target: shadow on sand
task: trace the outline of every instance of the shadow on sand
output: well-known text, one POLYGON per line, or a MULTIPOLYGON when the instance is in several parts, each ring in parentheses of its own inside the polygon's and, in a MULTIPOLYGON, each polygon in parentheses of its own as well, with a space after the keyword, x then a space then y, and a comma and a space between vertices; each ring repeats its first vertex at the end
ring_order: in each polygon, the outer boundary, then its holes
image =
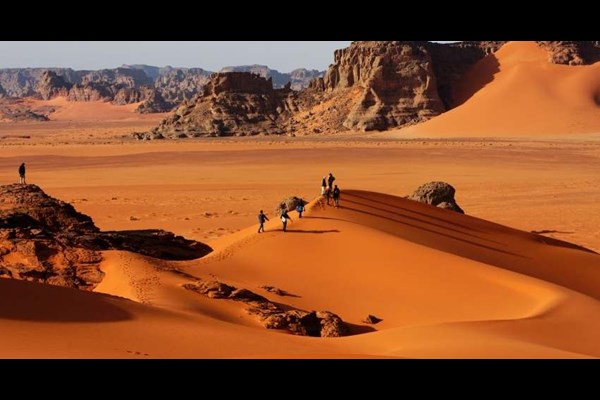
POLYGON ((0 301, 0 319, 45 322, 80 322, 87 323, 110 322, 132 320, 133 316, 128 312, 114 303, 118 300, 105 295, 50 285, 7 279, 1 279, 0 290, 2 294, 2 301, 0 301))

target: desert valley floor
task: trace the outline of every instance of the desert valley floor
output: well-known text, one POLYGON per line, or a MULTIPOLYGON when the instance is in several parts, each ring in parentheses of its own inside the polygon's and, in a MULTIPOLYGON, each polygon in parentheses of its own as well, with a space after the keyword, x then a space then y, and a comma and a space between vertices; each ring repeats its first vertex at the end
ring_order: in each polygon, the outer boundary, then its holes
POLYGON ((122 251, 106 252, 102 267, 107 276, 95 291, 120 296, 95 298, 89 293, 34 284, 3 280, 2 325, 5 339, 1 354, 7 357, 559 357, 600 356, 596 338, 600 328, 594 317, 600 311, 597 270, 599 255, 555 244, 543 237, 564 240, 595 251, 600 251, 600 217, 593 211, 600 194, 600 143, 590 140, 387 140, 375 134, 293 139, 272 138, 142 143, 116 139, 68 144, 5 142, 0 159, 0 181, 15 182, 15 166, 25 159, 29 166, 28 180, 92 217, 101 230, 161 228, 210 244, 216 252, 197 261, 165 262, 122 251), (238 303, 209 299, 181 288, 189 279, 168 271, 177 269, 202 279, 216 279, 257 292, 275 301, 304 310, 329 310, 341 316, 359 334, 337 339, 304 338, 262 328, 238 303), (332 170, 343 192, 341 209, 310 207, 304 220, 294 219, 285 235, 275 217, 267 225, 267 234, 256 236, 256 213, 263 208, 272 217, 278 201, 293 194, 313 201, 318 194, 320 178, 332 170), (421 184, 433 180, 447 181, 457 188, 456 199, 469 217, 373 192, 405 197, 421 184), (299 297, 279 297, 260 290, 261 285, 273 285, 299 297), (373 327, 361 321, 370 313, 384 320, 373 327), (520 233, 473 217, 525 231, 520 233), (525 234, 534 231, 545 236, 525 234))

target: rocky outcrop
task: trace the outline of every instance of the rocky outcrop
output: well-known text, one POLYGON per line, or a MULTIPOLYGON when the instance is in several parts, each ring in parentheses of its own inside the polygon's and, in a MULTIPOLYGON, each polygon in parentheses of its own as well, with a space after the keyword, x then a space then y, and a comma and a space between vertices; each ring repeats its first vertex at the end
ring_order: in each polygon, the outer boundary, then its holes
POLYGON ((276 215, 281 215, 283 211, 294 211, 298 205, 306 205, 307 203, 306 201, 301 198, 295 196, 291 196, 281 201, 277 207, 275 211, 276 215))
POLYGON ((146 231, 101 232, 95 225, 90 217, 76 211, 72 205, 48 196, 38 186, 15 184, 0 186, 0 275, 12 278, 29 280, 82 289, 92 289, 102 280, 103 274, 98 266, 102 259, 100 251, 111 249, 127 250, 158 258, 181 260, 198 258, 210 252, 210 247, 198 242, 187 240, 168 232, 158 230, 146 231))
MULTIPOLYGON (((160 68, 153 84, 154 92, 162 98, 165 104, 169 104, 167 112, 172 110, 182 102, 191 99, 202 90, 204 86, 210 79, 212 72, 199 68, 178 68, 167 67, 160 68)), ((164 106, 156 108, 164 111, 167 107, 163 105, 164 106)))
MULTIPOLYGON (((505 42, 461 42, 449 45, 420 41, 368 41, 364 42, 353 42, 349 47, 335 51, 334 62, 322 77, 313 78, 308 87, 285 99, 285 112, 276 114, 269 112, 266 117, 273 122, 269 127, 253 124, 252 133, 302 135, 316 133, 333 133, 346 130, 383 130, 408 125, 427 120, 458 105, 453 96, 453 88, 468 69, 479 60, 499 49, 505 42)), ((221 118, 212 118, 224 108, 216 106, 211 112, 205 109, 203 118, 205 126, 200 127, 199 117, 191 120, 184 114, 208 101, 205 95, 199 96, 177 110, 174 116, 152 132, 172 137, 207 136, 210 131, 218 135, 247 135, 247 129, 241 128, 234 123, 225 130, 219 129, 221 118)), ((288 77, 260 65, 225 68, 221 71, 254 73, 270 79, 278 84, 317 75, 317 71, 296 70, 288 77)), ((231 96, 225 108, 234 111, 238 107, 244 115, 247 98, 231 96), (234 106, 239 99, 239 107, 234 106)), ((236 113, 226 113, 226 119, 231 120, 229 116, 236 113)), ((141 138, 152 138, 149 134, 141 138)))
POLYGON ((383 320, 373 315, 369 314, 365 319, 364 322, 373 325, 378 323, 382 321, 383 320))
POLYGON ((194 283, 183 284, 184 288, 214 299, 226 299, 244 303, 249 307, 245 310, 251 315, 256 315, 267 329, 275 329, 286 330, 296 335, 320 337, 340 337, 349 334, 349 328, 338 315, 327 311, 314 311, 308 312, 292 308, 292 309, 285 311, 278 305, 259 295, 247 289, 239 289, 218 281, 198 281, 194 283))
POLYGON ((161 94, 157 91, 153 90, 148 94, 143 102, 137 107, 135 111, 142 114, 151 113, 159 113, 166 112, 170 111, 173 107, 173 103, 166 101, 161 94))
POLYGON ((538 44, 544 48, 549 52, 549 61, 556 64, 575 65, 588 65, 600 61, 600 41, 538 41, 538 44))
POLYGON ((65 81, 63 77, 58 75, 52 71, 45 71, 40 77, 36 84, 35 89, 40 98, 44 100, 48 100, 55 97, 60 96, 68 96, 70 90, 73 85, 65 81))
MULTIPOLYGON (((10 97, 20 98, 34 96, 45 100, 60 96, 66 97, 72 101, 109 101, 119 105, 143 102, 136 111, 143 113, 167 112, 172 110, 185 100, 190 100, 199 93, 209 80, 212 73, 201 68, 176 68, 168 66, 163 68, 145 65, 124 65, 118 68, 93 71, 76 71, 69 68, 40 68, 0 69, 0 98, 10 97)), ((242 67, 228 67, 232 70, 256 72, 267 78, 273 77, 275 89, 284 88, 289 81, 293 90, 299 90, 307 86, 312 78, 322 75, 320 71, 301 69, 297 69, 289 73, 280 73, 265 66, 246 66, 242 67)))
POLYGON ((221 73, 236 72, 247 72, 256 74, 266 79, 272 79, 274 89, 284 88, 289 83, 292 90, 301 90, 309 86, 311 80, 323 76, 325 73, 317 70, 308 70, 303 68, 294 70, 289 73, 282 73, 276 70, 271 69, 267 66, 263 65, 247 65, 243 66, 225 67, 220 70, 221 73))
POLYGON ((291 115, 295 111, 294 104, 294 93, 287 87, 283 89, 273 89, 271 79, 267 80, 255 74, 233 72, 213 74, 209 83, 204 87, 202 92, 189 102, 185 102, 155 128, 150 135, 159 133, 166 137, 182 138, 208 136, 242 136, 262 134, 281 134, 286 132, 286 125, 291 115))
POLYGON ((437 92, 437 84, 433 69, 431 57, 426 42, 354 42, 349 48, 335 51, 334 62, 323 79, 324 91, 339 92, 355 88, 356 101, 349 110, 343 126, 349 129, 366 131, 373 130, 381 130, 427 119, 444 112, 444 108, 437 92))
POLYGON ((411 195, 407 197, 408 199, 450 210, 464 214, 464 211, 459 207, 454 198, 455 190, 450 184, 443 182, 431 182, 421 186, 411 195))
POLYGON ((51 107, 34 107, 29 103, 26 102, 21 99, 9 98, 0 99, 0 121, 49 121, 49 114, 55 110, 51 107))
POLYGON ((433 64, 433 68, 437 81, 437 88, 438 94, 444 105, 446 111, 460 105, 454 97, 454 87, 468 70, 473 65, 484 57, 497 51, 505 42, 501 41, 465 41, 449 44, 429 43, 428 48, 430 52, 433 64))

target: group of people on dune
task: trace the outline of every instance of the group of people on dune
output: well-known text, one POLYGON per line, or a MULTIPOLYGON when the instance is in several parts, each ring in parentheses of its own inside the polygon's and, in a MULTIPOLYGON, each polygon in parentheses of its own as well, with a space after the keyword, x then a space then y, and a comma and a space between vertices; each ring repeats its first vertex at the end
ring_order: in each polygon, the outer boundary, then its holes
MULTIPOLYGON (((333 200, 333 204, 335 208, 339 208, 340 190, 337 185, 333 185, 333 183, 336 179, 330 171, 329 176, 323 176, 321 184, 321 195, 326 201, 326 205, 331 205, 331 200, 333 200)), ((265 214, 263 210, 260 210, 258 217, 259 226, 258 233, 261 233, 265 232, 264 227, 264 223, 270 219, 265 214)), ((280 218, 282 222, 282 231, 286 232, 288 220, 292 221, 286 209, 281 209, 280 218)), ((302 214, 304 211, 304 201, 301 201, 296 207, 296 211, 298 212, 299 218, 302 218, 302 214)))

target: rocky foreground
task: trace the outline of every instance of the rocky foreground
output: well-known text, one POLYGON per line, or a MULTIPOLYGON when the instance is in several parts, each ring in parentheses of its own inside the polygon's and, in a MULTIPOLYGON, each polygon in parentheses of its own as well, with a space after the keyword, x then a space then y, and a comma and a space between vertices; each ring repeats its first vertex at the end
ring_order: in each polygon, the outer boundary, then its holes
POLYGON ((102 257, 100 251, 113 249, 130 251, 157 258, 175 260, 186 260, 200 258, 213 250, 205 244, 187 239, 162 230, 124 231, 101 232, 90 217, 79 212, 71 205, 48 196, 36 185, 13 184, 0 186, 0 276, 90 290, 100 283, 104 275, 99 267, 102 257))

